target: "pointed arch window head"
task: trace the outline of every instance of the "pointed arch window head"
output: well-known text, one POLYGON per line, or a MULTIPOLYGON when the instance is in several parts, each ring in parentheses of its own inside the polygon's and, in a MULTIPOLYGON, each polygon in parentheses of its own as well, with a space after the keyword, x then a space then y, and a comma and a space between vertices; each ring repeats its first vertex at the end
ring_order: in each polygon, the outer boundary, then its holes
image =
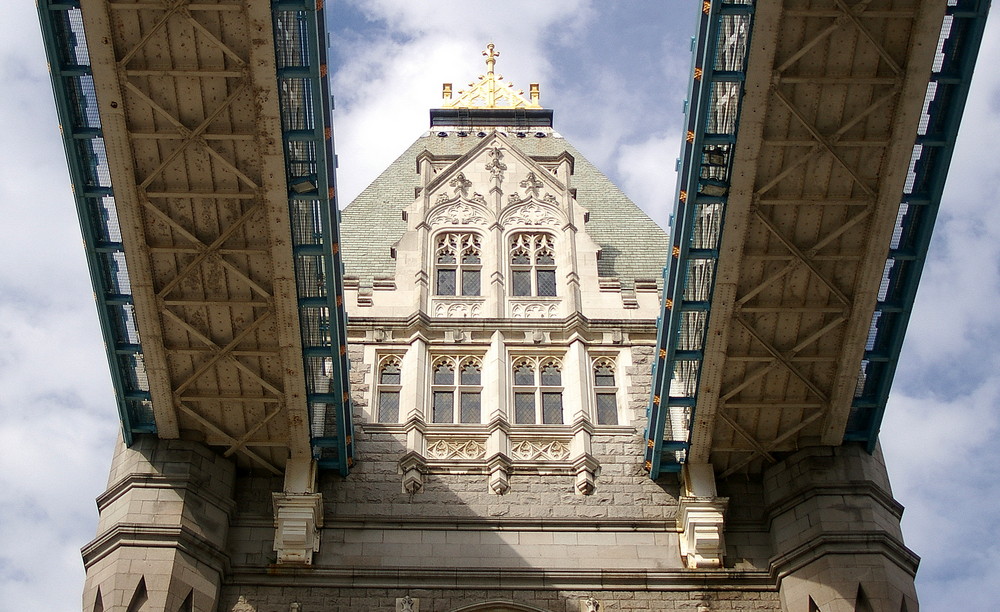
POLYGON ((562 395, 561 362, 555 357, 523 357, 514 360, 512 367, 514 388, 514 412, 513 419, 515 424, 560 424, 564 423, 562 395))
POLYGON ((551 235, 543 233, 536 234, 520 233, 512 236, 510 243, 511 291, 512 296, 556 296, 556 274, 554 240, 551 235))
POLYGON ((399 402, 401 387, 401 362, 398 356, 391 355, 383 358, 379 364, 377 387, 377 421, 381 423, 399 423, 399 402))
POLYGON ((462 357, 442 356, 434 360, 432 368, 432 406, 431 421, 435 423, 481 423, 481 381, 482 361, 477 357, 462 357))
POLYGON ((611 359, 604 356, 595 360, 593 365, 596 417, 597 423, 601 425, 619 425, 617 394, 617 385, 615 377, 615 362, 611 359))
POLYGON ((445 296, 481 296, 481 237, 474 233, 444 233, 437 236, 435 250, 435 294, 445 296))

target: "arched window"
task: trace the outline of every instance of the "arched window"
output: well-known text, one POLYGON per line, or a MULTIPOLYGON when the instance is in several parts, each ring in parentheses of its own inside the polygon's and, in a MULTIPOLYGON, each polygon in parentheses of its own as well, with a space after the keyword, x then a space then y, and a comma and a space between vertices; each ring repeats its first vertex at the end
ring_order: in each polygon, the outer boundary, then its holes
POLYGON ((511 295, 516 296, 556 296, 556 277, 554 243, 553 237, 548 234, 536 234, 520 233, 512 236, 510 242, 511 286, 511 295))
POLYGON ((524 357, 513 360, 514 424, 563 424, 561 365, 558 359, 549 357, 524 357))
POLYGON ((446 296, 481 296, 481 240, 479 234, 469 233, 444 233, 437 237, 435 251, 435 294, 446 296))
POLYGON ((475 357, 449 357, 438 357, 432 364, 432 409, 431 420, 435 423, 481 423, 481 361, 475 357))
POLYGON ((381 423, 399 423, 399 402, 401 386, 401 380, 400 359, 396 356, 388 356, 383 358, 379 365, 377 389, 377 421, 381 423))
POLYGON ((599 358, 594 361, 593 367, 594 383, 596 402, 596 415, 597 423, 601 425, 618 425, 619 421, 618 416, 617 387, 615 376, 615 365, 613 360, 608 358, 599 358))

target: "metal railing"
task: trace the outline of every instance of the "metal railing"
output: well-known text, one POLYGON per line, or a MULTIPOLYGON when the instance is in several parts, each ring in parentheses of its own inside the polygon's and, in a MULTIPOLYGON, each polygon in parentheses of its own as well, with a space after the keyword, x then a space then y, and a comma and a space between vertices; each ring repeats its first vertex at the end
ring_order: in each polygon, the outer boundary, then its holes
POLYGON ((680 163, 677 194, 671 231, 671 252, 664 273, 664 299, 658 326, 657 352, 653 367, 653 382, 647 416, 645 466, 654 480, 662 472, 678 471, 688 450, 693 419, 718 255, 728 194, 733 152, 738 126, 754 7, 750 0, 715 0, 702 3, 703 9, 697 34, 692 41, 693 65, 686 117, 686 131, 680 163))
POLYGON ((347 475, 353 462, 353 428, 348 376, 349 368, 346 345, 346 316, 343 298, 343 276, 339 245, 339 217, 335 187, 335 158, 332 141, 332 107, 327 75, 325 18, 321 2, 276 0, 272 4, 274 27, 278 93, 281 116, 300 322, 313 452, 321 467, 347 475))
POLYGON ((100 322, 126 444, 131 444, 135 434, 156 432, 143 354, 136 322, 126 259, 122 242, 108 164, 79 2, 38 1, 38 10, 67 160, 100 322))
POLYGON ((940 203, 984 30, 990 4, 990 0, 949 0, 938 43, 937 54, 926 92, 924 104, 894 231, 884 268, 876 308, 873 314, 844 440, 865 442, 870 452, 874 450, 927 251, 940 203))

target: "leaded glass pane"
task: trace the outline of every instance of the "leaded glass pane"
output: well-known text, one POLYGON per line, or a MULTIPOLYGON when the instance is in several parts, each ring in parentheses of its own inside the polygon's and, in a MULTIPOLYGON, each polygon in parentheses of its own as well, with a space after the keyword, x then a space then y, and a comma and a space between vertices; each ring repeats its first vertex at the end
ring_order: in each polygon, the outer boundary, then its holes
POLYGON ((512 264, 517 265, 530 265, 531 263, 529 256, 524 252, 518 252, 513 255, 511 260, 512 264))
POLYGON ((462 423, 481 423, 480 392, 463 392, 461 395, 461 413, 460 417, 462 423))
POLYGON ((531 272, 528 270, 514 270, 512 273, 512 292, 514 296, 531 296, 531 272))
POLYGON ((555 270, 537 270, 538 296, 556 296, 556 275, 555 270))
POLYGON ((454 384, 454 371, 451 365, 446 362, 440 362, 435 366, 434 373, 434 384, 439 385, 450 385, 454 384))
POLYGON ((535 381, 534 375, 534 371, 530 365, 526 363, 523 363, 515 367, 514 372, 514 384, 519 386, 522 385, 534 385, 535 381))
POLYGON ((380 384, 389 385, 396 385, 400 384, 400 370, 398 365, 394 364, 387 364, 383 368, 380 375, 380 384))
POLYGON ((561 375, 560 371, 556 365, 550 363, 543 366, 541 373, 541 386, 557 386, 561 385, 561 375))
POLYGON ((398 422, 399 402, 399 391, 383 391, 379 393, 378 422, 383 423, 393 423, 398 422))
POLYGON ((534 393, 515 393, 514 400, 515 398, 515 424, 535 424, 535 408, 534 393))
POLYGON ((537 264, 542 265, 554 265, 554 259, 551 253, 547 252, 540 252, 537 257, 537 264))
POLYGON ((561 392, 542 392, 542 400, 543 424, 563 424, 562 396, 561 392))
POLYGON ((462 261, 463 264, 477 264, 481 263, 478 253, 471 253, 463 256, 462 261))
POLYGON ((435 391, 433 394, 433 423, 452 423, 454 418, 453 407, 453 391, 435 391))
POLYGON ((460 376, 462 385, 481 385, 481 372, 478 364, 471 362, 467 362, 462 367, 460 376))
POLYGON ((480 270, 476 269, 472 270, 462 270, 462 295, 467 296, 480 296, 480 270))
POLYGON ((445 253, 438 256, 437 261, 438 264, 452 264, 456 263, 456 259, 454 255, 450 253, 445 253))
POLYGON ((605 425, 618 425, 618 420, 616 394, 612 393, 599 393, 596 395, 597 403, 597 418, 598 424, 605 425))
POLYGON ((595 386, 615 386, 614 373, 610 366, 606 365, 600 365, 595 368, 595 386))
POLYGON ((437 295, 455 295, 456 287, 456 270, 452 269, 439 269, 437 272, 437 295))

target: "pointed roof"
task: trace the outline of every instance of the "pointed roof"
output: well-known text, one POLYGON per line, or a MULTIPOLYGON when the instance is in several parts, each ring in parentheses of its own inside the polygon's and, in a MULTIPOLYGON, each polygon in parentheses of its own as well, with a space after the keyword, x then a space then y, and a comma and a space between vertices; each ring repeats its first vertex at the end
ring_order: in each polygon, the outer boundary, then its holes
MULTIPOLYGON (((511 147, 532 158, 555 158, 566 152, 574 157, 574 171, 571 184, 577 190, 576 201, 591 213, 584 230, 603 248, 597 271, 601 277, 618 277, 624 289, 631 289, 636 279, 650 280, 662 278, 662 270, 669 247, 667 234, 602 173, 563 138, 549 132, 544 138, 526 137, 507 140, 511 147)), ((395 275, 395 264, 389 251, 407 230, 401 212, 414 202, 414 188, 419 185, 416 158, 425 151, 437 157, 458 159, 478 146, 482 140, 476 136, 458 137, 454 132, 442 137, 430 131, 417 140, 342 212, 341 231, 345 272, 369 287, 375 277, 395 275)))
POLYGON ((539 102, 539 85, 535 83, 530 84, 530 100, 525 98, 523 90, 516 90, 511 82, 503 83, 503 76, 495 74, 496 59, 500 54, 490 42, 483 54, 486 58, 487 74, 479 76, 479 82, 468 83, 470 89, 458 91, 459 97, 452 99, 452 83, 443 84, 443 99, 442 108, 467 109, 541 109, 539 102))

